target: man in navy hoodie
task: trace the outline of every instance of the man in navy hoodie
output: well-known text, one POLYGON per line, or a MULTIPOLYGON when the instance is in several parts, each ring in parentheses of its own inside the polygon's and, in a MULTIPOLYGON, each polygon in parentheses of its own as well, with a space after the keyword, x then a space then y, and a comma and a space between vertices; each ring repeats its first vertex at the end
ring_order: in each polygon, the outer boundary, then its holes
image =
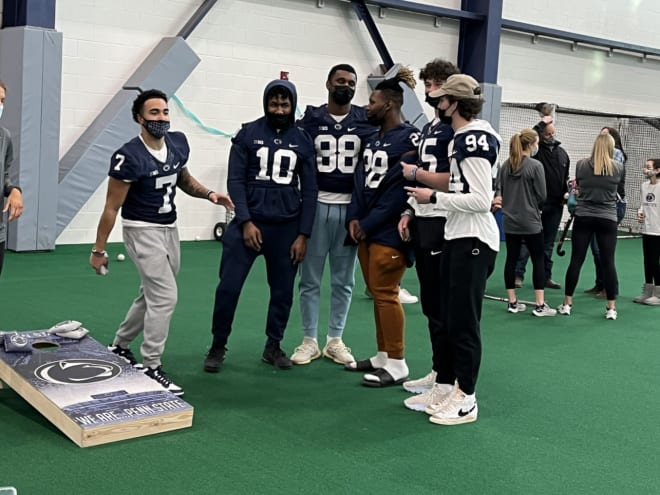
POLYGON ((228 190, 234 201, 236 214, 222 239, 223 247, 219 273, 220 281, 216 291, 212 326, 213 342, 204 362, 204 371, 218 372, 225 357, 226 348, 242 287, 257 256, 264 255, 270 292, 266 330, 267 338, 262 360, 281 369, 291 369, 292 363, 280 347, 288 321, 293 298, 293 288, 298 265, 305 257, 307 239, 311 235, 315 212, 317 193, 313 143, 307 133, 294 125, 297 96, 295 86, 287 80, 274 80, 266 86, 263 99, 265 116, 243 126, 232 142, 228 167, 228 190))

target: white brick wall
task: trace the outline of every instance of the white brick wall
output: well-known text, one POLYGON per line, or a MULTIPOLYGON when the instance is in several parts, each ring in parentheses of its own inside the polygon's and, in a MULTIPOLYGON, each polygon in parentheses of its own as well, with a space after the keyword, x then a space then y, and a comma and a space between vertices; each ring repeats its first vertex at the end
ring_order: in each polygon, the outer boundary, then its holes
MULTIPOLYGON (((218 3, 187 41, 203 60, 176 94, 207 125, 231 132, 262 114, 262 92, 265 84, 286 69, 299 90, 299 109, 326 101, 324 82, 329 68, 334 64, 346 62, 356 67, 360 81, 355 102, 367 103, 366 75, 377 71, 381 60, 365 29, 346 1, 325 0, 325 8, 318 8, 316 0, 224 0, 218 3)), ((111 3, 98 0, 70 0, 57 2, 56 29, 64 34, 61 147, 63 155, 161 38, 175 35, 199 5, 201 0, 115 0, 111 3)), ((660 114, 660 103, 643 97, 650 94, 660 64, 654 60, 641 65, 635 58, 619 55, 609 58, 602 53, 584 47, 573 53, 567 44, 544 40, 533 46, 528 36, 505 32, 500 55, 499 81, 505 101, 534 102, 547 99, 565 106, 629 113, 660 114)), ((645 7, 644 15, 634 14, 630 6, 614 6, 614 2, 552 0, 505 1, 503 17, 597 36, 653 46, 653 29, 660 19, 660 7, 645 7)), ((388 9, 380 19, 376 8, 371 10, 393 59, 417 70, 433 57, 455 58, 458 40, 458 22, 443 19, 437 29, 432 18, 388 9)), ((190 170, 202 183, 216 190, 225 190, 226 164, 230 141, 201 130, 171 102, 172 128, 185 131, 191 144, 190 170)), ((212 238, 212 226, 225 216, 223 209, 179 193, 177 201, 181 239, 212 238)), ((104 183, 58 239, 58 244, 91 243, 105 198, 104 183)), ((423 3, 459 9, 460 0, 448 0, 423 3)), ((121 229, 117 225, 110 241, 120 240, 121 229)), ((640 1, 619 3, 641 5, 640 1)))

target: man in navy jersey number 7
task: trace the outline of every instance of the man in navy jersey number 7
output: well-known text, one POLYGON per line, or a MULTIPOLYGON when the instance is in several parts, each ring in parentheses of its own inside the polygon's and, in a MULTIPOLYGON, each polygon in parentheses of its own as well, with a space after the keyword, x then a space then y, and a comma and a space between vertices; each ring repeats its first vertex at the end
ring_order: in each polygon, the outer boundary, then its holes
POLYGON ((281 369, 291 369, 292 363, 280 347, 288 321, 293 298, 293 286, 298 265, 305 257, 307 239, 312 233, 317 193, 313 144, 308 134, 294 125, 297 96, 295 86, 287 80, 274 80, 266 86, 263 98, 265 116, 243 126, 232 142, 228 167, 228 189, 236 204, 236 214, 222 239, 223 247, 219 273, 220 281, 216 291, 212 325, 213 342, 204 362, 204 371, 218 373, 225 357, 226 348, 242 287, 257 256, 264 254, 270 293, 266 330, 267 342, 262 356, 264 361, 281 369))
POLYGON ((161 91, 153 89, 142 92, 133 102, 132 111, 133 118, 142 128, 139 136, 126 143, 112 155, 106 202, 97 230, 96 241, 90 256, 90 264, 98 274, 106 273, 108 262, 105 247, 120 207, 122 211, 123 236, 126 249, 140 275, 141 283, 138 294, 117 332, 110 350, 134 366, 141 368, 128 346, 142 331, 144 339, 141 350, 146 374, 168 390, 178 395, 183 394, 183 390, 172 382, 161 369, 161 360, 169 330, 170 321, 177 302, 176 276, 180 265, 180 246, 176 223, 177 215, 174 200, 177 187, 192 196, 205 199, 232 209, 234 205, 228 195, 217 193, 200 184, 188 171, 189 146, 185 135, 180 132, 168 132, 170 123, 166 95, 161 91))

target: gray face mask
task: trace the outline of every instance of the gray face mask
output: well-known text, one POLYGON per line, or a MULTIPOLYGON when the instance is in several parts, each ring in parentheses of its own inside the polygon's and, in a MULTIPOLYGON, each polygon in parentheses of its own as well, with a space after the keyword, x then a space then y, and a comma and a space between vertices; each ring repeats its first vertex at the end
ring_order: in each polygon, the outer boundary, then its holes
POLYGON ((165 120, 145 120, 143 124, 144 127, 150 135, 157 139, 163 138, 168 131, 170 127, 170 122, 165 120))

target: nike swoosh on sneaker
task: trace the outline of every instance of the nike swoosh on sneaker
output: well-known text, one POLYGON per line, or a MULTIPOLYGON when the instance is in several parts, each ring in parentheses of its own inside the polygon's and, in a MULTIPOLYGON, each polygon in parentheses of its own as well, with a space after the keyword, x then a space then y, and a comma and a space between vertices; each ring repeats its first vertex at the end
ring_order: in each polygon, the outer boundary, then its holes
POLYGON ((458 415, 459 417, 463 417, 466 416, 472 412, 473 412, 476 407, 476 405, 475 403, 468 411, 463 411, 465 410, 461 409, 458 411, 458 415))
POLYGON ((441 253, 443 251, 433 251, 433 250, 430 252, 431 256, 435 256, 441 253))

